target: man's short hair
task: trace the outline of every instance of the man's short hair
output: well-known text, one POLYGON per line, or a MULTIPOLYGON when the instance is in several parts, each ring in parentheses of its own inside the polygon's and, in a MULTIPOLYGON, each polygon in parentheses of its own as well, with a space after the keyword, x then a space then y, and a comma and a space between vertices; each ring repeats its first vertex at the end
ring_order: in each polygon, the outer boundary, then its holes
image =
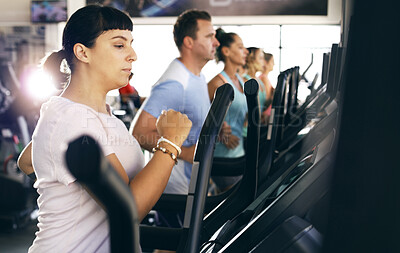
POLYGON ((196 32, 198 31, 198 27, 197 20, 202 20, 211 21, 211 15, 207 12, 194 9, 190 9, 192 10, 187 10, 180 14, 174 26, 173 35, 174 33, 174 39, 175 43, 179 50, 180 50, 183 43, 184 38, 187 36, 192 37, 190 38, 196 39, 196 32))

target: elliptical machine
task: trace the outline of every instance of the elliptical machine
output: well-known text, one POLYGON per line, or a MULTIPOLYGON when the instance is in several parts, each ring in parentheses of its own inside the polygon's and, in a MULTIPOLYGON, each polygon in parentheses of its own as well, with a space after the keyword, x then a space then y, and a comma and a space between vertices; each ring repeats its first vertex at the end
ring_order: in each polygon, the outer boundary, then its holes
POLYGON ((29 129, 28 117, 25 108, 29 105, 24 98, 22 93, 20 84, 11 63, 0 59, 0 162, 1 166, 0 171, 0 227, 7 228, 16 229, 23 226, 31 219, 31 215, 36 208, 36 202, 37 194, 33 187, 34 180, 25 175, 17 166, 17 160, 24 147, 29 143, 33 128, 29 129))

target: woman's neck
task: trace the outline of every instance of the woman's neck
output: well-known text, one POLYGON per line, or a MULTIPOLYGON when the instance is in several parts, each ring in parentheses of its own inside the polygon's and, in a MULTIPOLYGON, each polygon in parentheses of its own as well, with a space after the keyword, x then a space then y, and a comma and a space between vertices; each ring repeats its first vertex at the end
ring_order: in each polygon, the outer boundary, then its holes
POLYGON ((83 81, 78 78, 74 78, 72 75, 70 83, 62 93, 61 96, 69 99, 74 102, 83 104, 88 106, 98 112, 103 113, 109 114, 106 104, 106 98, 107 92, 95 88, 101 87, 101 85, 97 85, 92 82, 88 81, 83 81))
POLYGON ((224 72, 229 76, 232 81, 237 81, 238 79, 236 75, 238 71, 239 67, 239 66, 231 64, 225 64, 224 68, 224 72))
POLYGON ((260 75, 259 77, 266 77, 267 78, 270 71, 263 71, 260 75))
POLYGON ((255 78, 256 77, 256 73, 255 69, 251 68, 247 70, 247 75, 251 76, 249 77, 255 78))
POLYGON ((239 91, 243 93, 243 89, 239 80, 238 76, 236 75, 239 68, 239 66, 231 64, 225 64, 224 71, 228 76, 231 80, 233 85, 236 86, 239 91))

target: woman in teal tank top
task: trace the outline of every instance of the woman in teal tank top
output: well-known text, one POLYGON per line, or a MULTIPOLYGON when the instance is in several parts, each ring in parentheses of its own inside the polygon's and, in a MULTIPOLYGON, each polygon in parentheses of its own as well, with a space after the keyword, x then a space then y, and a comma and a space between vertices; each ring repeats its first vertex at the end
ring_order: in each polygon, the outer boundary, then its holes
POLYGON ((252 47, 247 48, 249 53, 246 60, 245 69, 245 74, 243 75, 244 81, 251 80, 249 79, 254 79, 258 82, 260 87, 258 96, 259 100, 260 109, 262 117, 261 120, 265 123, 265 118, 263 113, 267 110, 269 105, 267 104, 268 96, 267 92, 267 88, 263 81, 260 78, 256 77, 256 73, 263 70, 264 62, 264 51, 260 48, 252 47))
POLYGON ((268 76, 271 71, 272 73, 275 64, 274 57, 271 53, 268 53, 264 52, 264 60, 263 69, 258 77, 265 85, 266 87, 267 101, 267 105, 271 104, 273 99, 274 91, 275 90, 268 76))
MULTIPOLYGON (((214 157, 224 157, 231 158, 243 156, 245 153, 243 143, 242 130, 246 119, 247 109, 246 97, 243 92, 244 88, 244 83, 241 77, 237 72, 240 66, 244 65, 246 60, 247 52, 240 37, 234 33, 225 33, 220 27, 216 32, 216 37, 220 43, 220 45, 217 49, 216 54, 216 62, 220 61, 224 62, 224 67, 223 71, 212 79, 208 84, 208 88, 210 100, 211 102, 214 96, 215 90, 220 86, 228 82, 234 88, 234 99, 225 117, 221 140, 215 145, 214 157)), ((230 180, 224 177, 224 180, 218 183, 214 180, 219 188, 222 190, 228 187, 237 181, 239 179, 230 177, 230 180)))

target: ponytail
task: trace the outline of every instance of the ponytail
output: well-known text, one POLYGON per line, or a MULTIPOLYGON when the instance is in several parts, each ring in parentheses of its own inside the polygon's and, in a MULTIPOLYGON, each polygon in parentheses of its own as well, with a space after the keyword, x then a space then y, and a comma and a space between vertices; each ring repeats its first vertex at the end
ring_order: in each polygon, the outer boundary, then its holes
POLYGON ((70 75, 68 72, 68 68, 63 63, 63 66, 62 67, 63 59, 64 61, 66 58, 66 54, 65 50, 62 49, 56 52, 53 52, 45 58, 43 64, 42 63, 43 70, 47 72, 51 77, 54 83, 58 88, 62 89, 68 84, 70 75))
POLYGON ((236 33, 228 32, 230 33, 225 32, 222 28, 218 28, 216 31, 216 37, 220 44, 217 48, 216 50, 215 57, 217 64, 220 60, 221 61, 225 62, 225 57, 223 53, 222 52, 222 48, 224 47, 228 47, 228 49, 235 40, 236 33))

